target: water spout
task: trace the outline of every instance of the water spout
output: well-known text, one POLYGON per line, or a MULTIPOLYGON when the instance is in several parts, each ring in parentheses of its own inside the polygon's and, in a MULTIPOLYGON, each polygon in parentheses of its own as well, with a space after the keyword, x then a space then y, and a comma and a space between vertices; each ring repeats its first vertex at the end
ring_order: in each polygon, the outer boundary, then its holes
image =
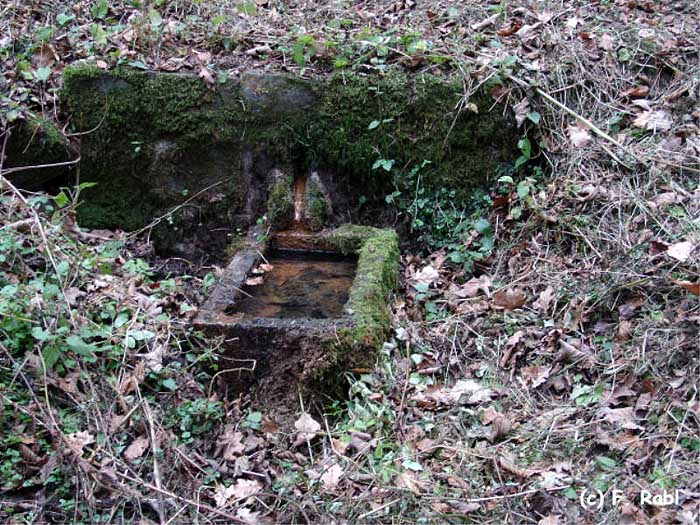
POLYGON ((306 177, 305 175, 299 175, 294 180, 294 222, 296 227, 299 228, 303 227, 303 224, 305 212, 305 199, 306 177))

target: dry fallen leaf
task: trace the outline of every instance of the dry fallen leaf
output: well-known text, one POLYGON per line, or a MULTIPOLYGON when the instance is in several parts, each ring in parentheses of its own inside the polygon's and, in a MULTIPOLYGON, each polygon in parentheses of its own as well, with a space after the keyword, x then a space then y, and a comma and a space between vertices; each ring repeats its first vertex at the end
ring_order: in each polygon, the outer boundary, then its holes
POLYGON ((453 387, 447 391, 447 399, 453 404, 459 403, 462 397, 468 395, 466 403, 471 404, 477 404, 477 403, 490 400, 495 394, 494 390, 484 387, 479 383, 471 379, 457 381, 453 387))
POLYGON ((506 436, 512 430, 512 423, 509 418, 492 407, 488 407, 482 414, 481 418, 483 425, 493 424, 493 431, 489 437, 490 441, 496 441, 506 436))
POLYGON ((575 16, 571 16, 573 17, 568 18, 565 23, 566 27, 573 29, 577 27, 578 25, 582 25, 585 21, 580 18, 575 16))
POLYGON ((244 452, 245 448, 244 444, 242 442, 243 436, 242 432, 234 431, 233 425, 226 425, 224 432, 218 437, 216 445, 216 449, 225 461, 235 461, 236 458, 244 452))
POLYGON ((207 52, 199 52, 193 50, 193 55, 199 67, 198 76, 204 80, 208 87, 212 87, 216 84, 214 77, 208 69, 207 64, 211 59, 211 54, 207 52))
POLYGON ((656 111, 645 111, 638 115, 636 119, 632 122, 634 126, 647 129, 655 132, 658 131, 666 131, 670 130, 672 123, 670 115, 666 112, 662 110, 658 110, 656 111))
POLYGON ((472 278, 461 286, 451 285, 448 291, 448 294, 454 297, 461 298, 471 298, 476 297, 481 290, 485 295, 490 296, 489 288, 491 284, 491 279, 488 275, 483 275, 478 278, 472 278))
POLYGON ((653 209, 670 205, 679 202, 679 197, 677 193, 673 192, 665 192, 655 196, 646 203, 653 209))
POLYGON ((512 106, 515 115, 517 126, 520 127, 524 123, 530 110, 530 105, 527 96, 518 103, 512 106))
POLYGON ((336 463, 325 471, 321 476, 321 481, 323 485, 326 490, 331 490, 335 489, 341 479, 344 472, 342 467, 336 463))
POLYGON ((599 411, 599 414, 604 420, 614 424, 624 429, 635 430, 640 430, 645 428, 635 423, 634 407, 629 407, 614 409, 606 407, 599 411))
POLYGON ((607 433, 598 427, 596 430, 596 442, 612 449, 621 451, 641 446, 640 437, 635 435, 627 430, 624 431, 614 436, 607 433))
POLYGON ((452 505, 455 511, 460 514, 468 514, 476 511, 480 509, 481 505, 477 502, 462 502, 456 501, 458 502, 452 502, 452 505))
POLYGON ((321 425, 311 417, 308 413, 304 413, 294 424, 294 426, 299 432, 297 436, 295 446, 314 438, 321 429, 321 425))
POLYGON ((625 91, 620 94, 621 98, 642 98, 646 97, 649 93, 650 89, 649 87, 645 85, 636 86, 625 91))
POLYGON ((592 137, 588 128, 577 125, 569 125, 567 128, 570 140, 573 146, 579 148, 584 147, 590 143, 592 139, 592 137))
POLYGON ((242 500, 254 495, 261 491, 263 487, 259 481, 255 480, 239 479, 236 483, 228 487, 224 487, 223 485, 217 485, 214 494, 214 499, 217 507, 223 507, 238 500, 242 500))
POLYGON ((414 274, 411 278, 412 281, 417 284, 429 285, 436 281, 439 277, 439 273, 432 265, 428 265, 423 268, 414 274))
POLYGON ((418 482, 417 481, 417 473, 412 471, 404 471, 406 472, 399 473, 396 478, 396 487, 407 489, 416 495, 421 495, 422 491, 418 482))
POLYGON ((531 366, 526 366, 521 369, 522 376, 526 384, 528 384, 532 389, 536 388, 547 381, 552 367, 551 366, 538 366, 535 365, 531 366))
POLYGON ((538 298, 532 305, 534 309, 544 312, 548 312, 551 306, 555 296, 554 288, 550 284, 545 290, 540 293, 538 298))
POLYGON ((479 313, 489 310, 489 305, 486 300, 482 300, 475 303, 467 302, 463 302, 459 304, 455 310, 456 313, 460 315, 479 313))
POLYGON ((683 281, 672 279, 671 278, 671 282, 685 289, 696 296, 700 296, 700 281, 695 283, 688 281, 683 281))
POLYGON ((497 461, 499 466, 509 473, 517 477, 526 478, 530 477, 541 472, 541 470, 532 468, 522 468, 518 467, 513 456, 503 450, 497 461))
POLYGON ((246 507, 239 507, 236 512, 236 517, 240 520, 247 525, 261 525, 267 521, 261 520, 259 511, 252 511, 246 507))
POLYGON ((164 356, 166 352, 166 347, 163 345, 157 345, 154 349, 146 354, 140 356, 143 360, 144 365, 147 371, 151 371, 157 373, 161 371, 163 367, 162 362, 164 356))
POLYGON ((132 461, 136 459, 141 457, 149 445, 149 441, 147 437, 141 435, 134 440, 127 448, 124 453, 124 458, 128 461, 132 461))
POLYGON ((502 308, 508 310, 512 310, 520 308, 527 302, 527 296, 523 293, 510 287, 509 289, 500 291, 494 294, 493 299, 493 303, 495 307, 502 308))
POLYGON ((614 39, 607 33, 602 35, 598 43, 598 47, 606 51, 611 51, 615 48, 614 39))
POLYGON ((496 441, 501 439, 505 437, 512 429, 512 424, 511 420, 507 417, 503 415, 498 415, 493 423, 493 431, 489 438, 491 442, 496 441))
POLYGON ((477 23, 470 25, 471 29, 475 31, 480 31, 492 24, 501 16, 499 13, 496 13, 477 23))
POLYGON ((681 262, 687 261, 694 247, 692 243, 687 241, 676 243, 668 247, 666 251, 667 255, 681 262))
POLYGON ((64 377, 58 379, 58 387, 66 393, 74 395, 78 393, 77 383, 80 376, 80 372, 71 372, 64 377))
POLYGON ((71 448, 77 455, 82 456, 84 447, 90 444, 95 443, 95 439, 93 435, 86 431, 82 431, 67 435, 66 440, 71 448))
POLYGON ((522 26, 519 22, 512 22, 511 24, 503 26, 496 31, 499 36, 506 37, 510 36, 517 32, 522 26))
POLYGON ((245 280, 245 285, 250 286, 258 286, 263 284, 264 280, 265 279, 262 276, 256 277, 249 278, 245 280))

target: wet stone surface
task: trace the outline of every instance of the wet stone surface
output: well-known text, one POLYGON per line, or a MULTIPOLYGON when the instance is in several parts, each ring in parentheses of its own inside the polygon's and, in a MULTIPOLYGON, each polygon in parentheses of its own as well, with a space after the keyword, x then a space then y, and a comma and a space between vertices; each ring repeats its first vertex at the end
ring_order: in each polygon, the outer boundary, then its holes
POLYGON ((254 285, 248 284, 242 288, 245 293, 230 309, 232 313, 243 313, 245 318, 269 318, 292 319, 300 318, 325 319, 341 317, 355 275, 356 259, 331 254, 297 253, 289 251, 279 251, 270 253, 267 259, 272 268, 258 279, 253 278, 247 282, 259 282, 254 285))

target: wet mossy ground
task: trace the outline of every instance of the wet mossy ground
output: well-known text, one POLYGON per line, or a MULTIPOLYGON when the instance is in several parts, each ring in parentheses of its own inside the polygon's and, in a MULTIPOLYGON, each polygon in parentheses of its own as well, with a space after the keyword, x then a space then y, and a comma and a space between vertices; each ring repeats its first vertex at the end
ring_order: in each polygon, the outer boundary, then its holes
MULTIPOLYGON (((427 185, 451 187, 464 196, 494 173, 499 163, 513 160, 518 135, 498 107, 489 112, 491 101, 479 96, 472 99, 480 113, 456 110, 462 91, 461 84, 427 74, 389 76, 384 78, 339 74, 323 81, 311 81, 292 76, 251 72, 211 89, 193 75, 151 73, 125 68, 107 72, 89 64, 70 66, 65 71, 61 103, 72 114, 77 131, 95 130, 83 138, 81 180, 98 182, 97 186, 84 193, 85 201, 78 216, 83 226, 136 229, 210 185, 218 184, 170 218, 171 231, 162 234, 171 244, 186 235, 187 226, 193 222, 215 228, 246 227, 235 220, 251 223, 256 214, 263 215, 271 189, 264 171, 282 164, 303 171, 320 166, 336 172, 348 194, 363 197, 368 206, 385 206, 384 196, 393 190, 402 170, 430 159, 423 181, 427 185), (372 168, 378 158, 394 159, 395 173, 372 168), (259 196, 256 201, 250 194, 253 187, 259 196)), ((346 219, 353 210, 342 210, 346 219)))

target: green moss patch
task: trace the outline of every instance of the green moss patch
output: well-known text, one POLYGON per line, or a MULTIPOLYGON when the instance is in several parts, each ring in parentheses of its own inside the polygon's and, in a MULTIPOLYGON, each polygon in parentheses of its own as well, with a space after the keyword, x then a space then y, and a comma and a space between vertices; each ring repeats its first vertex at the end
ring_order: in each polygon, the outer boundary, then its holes
POLYGON ((318 374, 320 383, 336 382, 350 370, 358 368, 370 368, 374 366, 379 348, 388 337, 391 329, 391 321, 389 307, 390 295, 397 285, 399 272, 399 260, 398 237, 395 231, 390 229, 380 229, 347 224, 329 233, 326 239, 342 253, 356 253, 358 257, 357 270, 346 306, 346 310, 352 321, 351 327, 341 329, 325 342, 329 358, 329 366, 318 374))
POLYGON ((276 229, 284 229, 292 224, 294 212, 294 198, 292 190, 292 178, 288 176, 280 178, 270 189, 267 204, 267 213, 269 224, 276 229))

